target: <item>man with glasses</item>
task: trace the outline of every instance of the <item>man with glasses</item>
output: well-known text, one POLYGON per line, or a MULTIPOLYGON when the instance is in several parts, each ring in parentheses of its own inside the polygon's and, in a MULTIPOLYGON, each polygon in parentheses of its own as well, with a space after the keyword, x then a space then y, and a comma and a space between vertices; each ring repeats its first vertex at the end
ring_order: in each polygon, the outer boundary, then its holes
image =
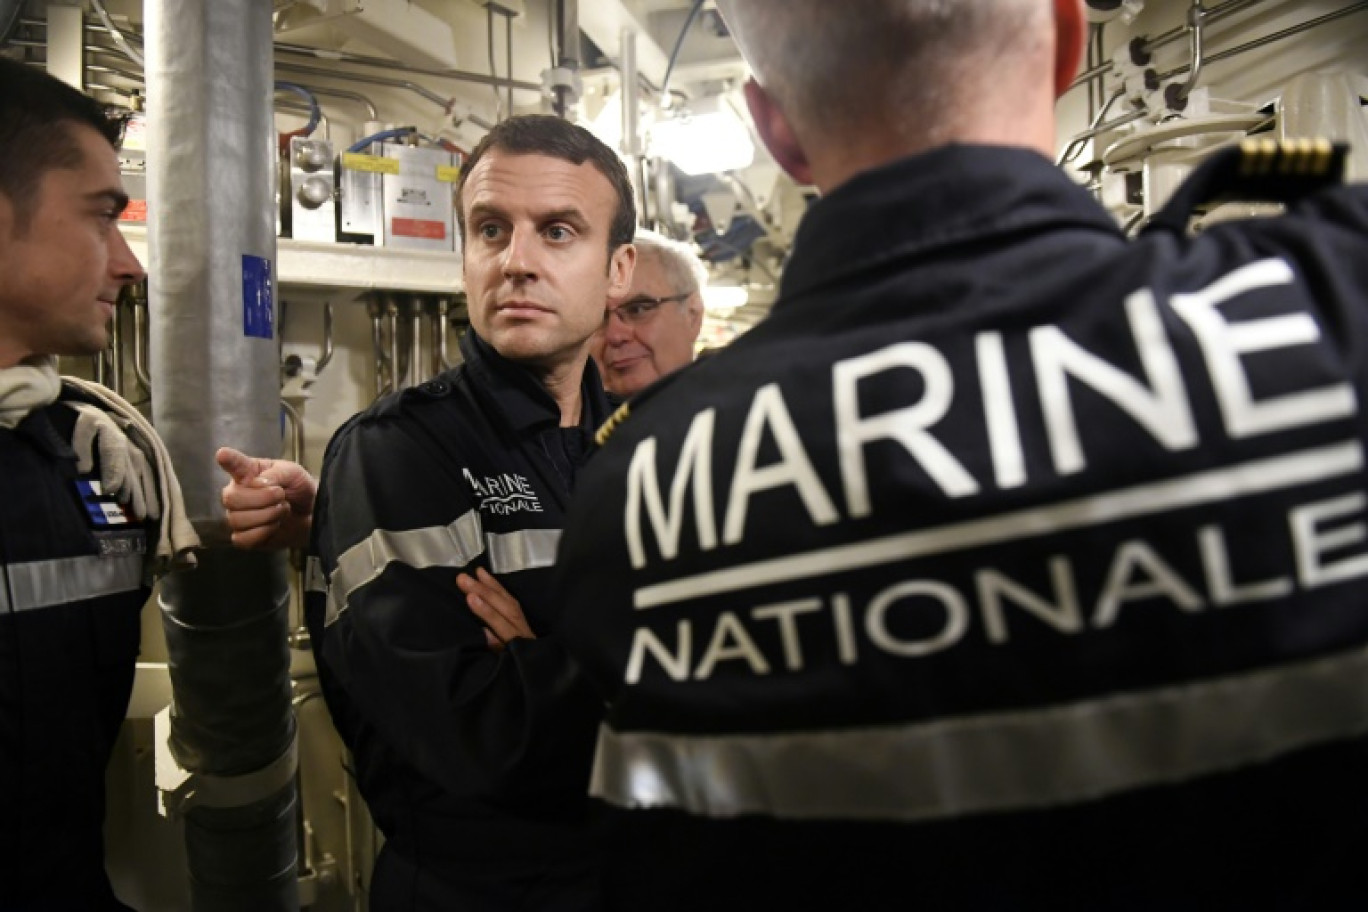
POLYGON ((638 258, 632 288, 625 297, 609 300, 602 330, 595 336, 591 353, 598 364, 605 388, 612 395, 626 400, 662 376, 692 362, 695 342, 701 329, 703 310, 701 289, 707 278, 705 266, 687 245, 651 231, 640 228, 634 238, 638 258))

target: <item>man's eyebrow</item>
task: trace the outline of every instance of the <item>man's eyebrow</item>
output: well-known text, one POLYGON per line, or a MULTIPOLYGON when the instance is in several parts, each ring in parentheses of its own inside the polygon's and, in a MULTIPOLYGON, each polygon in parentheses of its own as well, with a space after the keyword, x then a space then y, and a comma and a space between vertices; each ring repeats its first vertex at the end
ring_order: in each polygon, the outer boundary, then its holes
POLYGON ((126 208, 130 200, 129 196, 121 190, 109 189, 104 189, 87 194, 87 198, 93 202, 103 202, 112 205, 119 214, 126 208))
POLYGON ((569 222, 578 226, 588 226, 588 220, 580 209, 576 207, 566 207, 561 209, 553 210, 538 215, 538 221, 543 223, 560 221, 569 222))

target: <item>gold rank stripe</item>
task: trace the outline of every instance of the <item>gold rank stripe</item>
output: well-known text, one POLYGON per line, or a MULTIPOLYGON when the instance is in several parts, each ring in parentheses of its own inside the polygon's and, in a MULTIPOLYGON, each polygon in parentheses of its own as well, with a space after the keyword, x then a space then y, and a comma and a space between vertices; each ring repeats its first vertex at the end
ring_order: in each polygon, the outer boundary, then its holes
POLYGON ((1327 138, 1299 138, 1280 141, 1269 138, 1251 138, 1242 142, 1240 172, 1243 177, 1257 177, 1275 174, 1301 176, 1324 176, 1330 169, 1334 160, 1334 147, 1327 138))
POLYGON ((595 442, 601 448, 612 435, 630 415, 630 403, 624 403, 600 426, 595 435, 595 442))

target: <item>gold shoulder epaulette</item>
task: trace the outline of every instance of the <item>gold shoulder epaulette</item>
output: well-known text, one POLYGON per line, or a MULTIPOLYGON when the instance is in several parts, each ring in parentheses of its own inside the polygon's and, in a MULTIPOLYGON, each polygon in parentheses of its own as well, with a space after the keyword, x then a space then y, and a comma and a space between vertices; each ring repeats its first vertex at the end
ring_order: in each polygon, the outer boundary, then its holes
POLYGON ((1261 177, 1274 175, 1315 177, 1322 178, 1333 175, 1338 180, 1338 172, 1342 172, 1343 162, 1337 160, 1335 144, 1324 138, 1298 138, 1283 140, 1268 138, 1250 138, 1241 142, 1240 174, 1244 177, 1261 177))
POLYGON ((598 429, 595 434, 595 443, 600 447, 604 446, 607 441, 618 428, 630 415, 630 403, 623 403, 598 429))
POLYGON ((1349 150, 1348 145, 1323 138, 1299 138, 1280 140, 1269 137, 1251 137, 1236 145, 1229 145, 1214 152, 1189 175, 1143 229, 1142 233, 1161 231, 1181 233, 1187 231, 1192 216, 1209 211, 1220 204, 1232 201, 1290 203, 1343 181, 1349 150))

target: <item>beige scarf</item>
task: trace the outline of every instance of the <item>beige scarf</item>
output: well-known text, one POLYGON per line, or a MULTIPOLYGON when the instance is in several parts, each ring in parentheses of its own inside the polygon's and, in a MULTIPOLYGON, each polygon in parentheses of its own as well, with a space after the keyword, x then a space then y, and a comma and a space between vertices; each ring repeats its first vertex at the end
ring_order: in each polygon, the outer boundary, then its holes
POLYGON ((60 394, 61 382, 52 358, 44 356, 33 356, 10 368, 0 369, 0 427, 13 429, 32 411, 55 402, 60 394))

